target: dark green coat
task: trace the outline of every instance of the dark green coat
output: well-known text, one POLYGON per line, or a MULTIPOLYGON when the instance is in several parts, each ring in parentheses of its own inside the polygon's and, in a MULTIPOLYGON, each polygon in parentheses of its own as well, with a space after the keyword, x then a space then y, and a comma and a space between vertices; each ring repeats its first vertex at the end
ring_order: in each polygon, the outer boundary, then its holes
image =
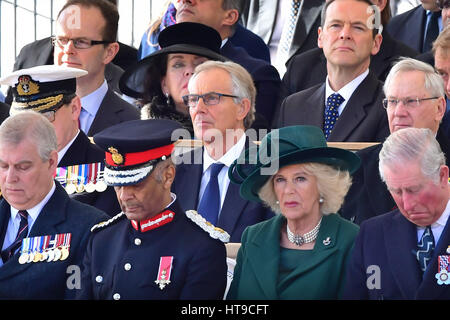
MULTIPOLYGON (((291 299, 338 299, 343 288, 346 267, 359 227, 336 214, 332 214, 323 217, 318 236, 313 251, 313 256, 309 261, 301 263, 299 267, 292 272, 292 278, 295 284, 289 287, 289 292, 284 292, 284 296, 288 296, 291 299), (329 237, 329 241, 325 240, 329 237)), ((271 219, 249 227, 243 232, 242 243, 237 256, 237 263, 234 272, 234 276, 227 299, 251 299, 260 300, 269 299, 273 300, 278 299, 277 284, 279 271, 280 249, 280 240, 281 228, 285 226, 286 219, 280 214, 271 219)))

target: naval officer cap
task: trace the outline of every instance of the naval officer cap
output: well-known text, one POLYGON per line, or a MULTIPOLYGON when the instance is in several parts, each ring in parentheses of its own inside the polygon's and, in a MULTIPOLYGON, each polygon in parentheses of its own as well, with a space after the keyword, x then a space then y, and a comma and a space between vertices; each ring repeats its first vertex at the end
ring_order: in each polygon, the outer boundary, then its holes
POLYGON ((63 66, 53 65, 44 65, 16 71, 0 79, 0 84, 7 85, 12 87, 13 101, 11 105, 11 114, 28 110, 42 113, 50 111, 55 111, 72 100, 76 92, 76 78, 88 74, 85 70, 63 66))
POLYGON ((176 130, 182 128, 179 123, 171 120, 159 119, 149 119, 147 120, 135 120, 123 122, 113 126, 109 127, 98 133, 93 136, 95 144, 105 151, 105 165, 104 178, 106 183, 111 186, 123 186, 137 184, 148 176, 153 170, 158 162, 165 160, 170 157, 175 145, 171 134, 176 130))

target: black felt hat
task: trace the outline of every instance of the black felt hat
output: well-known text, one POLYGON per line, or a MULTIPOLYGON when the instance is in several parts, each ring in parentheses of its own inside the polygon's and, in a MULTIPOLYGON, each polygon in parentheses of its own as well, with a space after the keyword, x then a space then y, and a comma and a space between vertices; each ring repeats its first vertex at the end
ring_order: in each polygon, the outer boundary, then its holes
POLYGON ((193 54, 215 60, 223 61, 228 60, 220 54, 220 49, 222 41, 219 33, 214 29, 208 26, 202 24, 189 22, 184 22, 175 24, 164 29, 159 35, 158 40, 161 49, 153 53, 141 60, 136 64, 125 71, 121 77, 119 83, 119 87, 122 93, 135 98, 142 98, 145 91, 145 80, 148 70, 152 63, 156 63, 161 60, 154 58, 171 53, 178 53, 193 54))

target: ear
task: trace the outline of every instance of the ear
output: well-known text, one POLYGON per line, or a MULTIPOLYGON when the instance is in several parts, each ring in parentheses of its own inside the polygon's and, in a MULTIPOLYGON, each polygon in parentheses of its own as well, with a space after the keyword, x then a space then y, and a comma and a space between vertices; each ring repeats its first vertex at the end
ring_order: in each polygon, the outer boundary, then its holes
POLYGON ((443 97, 439 97, 438 102, 437 110, 436 115, 436 120, 440 123, 445 114, 446 110, 446 99, 443 97))
POLYGON ((71 107, 72 119, 74 120, 78 120, 81 112, 81 101, 79 97, 77 95, 71 102, 71 107))
POLYGON ((232 26, 237 22, 239 17, 239 13, 238 10, 234 9, 230 9, 225 12, 225 16, 223 21, 222 24, 228 26, 232 26))
POLYGON ((118 52, 120 47, 119 48, 119 44, 116 42, 108 44, 105 50, 105 53, 103 61, 105 65, 111 62, 114 58, 118 52))
POLYGON ((58 154, 56 150, 52 150, 54 151, 51 151, 50 156, 48 162, 49 160, 49 171, 53 174, 55 173, 58 163, 58 154))
POLYGON ((249 99, 247 98, 242 98, 240 103, 238 107, 237 118, 239 120, 243 120, 247 115, 250 111, 251 104, 249 99))
POLYGON ((169 90, 169 89, 166 83, 166 76, 163 76, 161 79, 161 87, 162 91, 164 94, 170 91, 169 90))
POLYGON ((323 48, 322 37, 322 31, 323 33, 322 27, 319 27, 318 30, 318 46, 319 48, 323 48))
POLYGON ((440 182, 441 186, 446 187, 448 187, 447 186, 449 182, 449 167, 445 165, 442 165, 440 168, 440 182))
POLYGON ((169 190, 170 190, 175 177, 175 173, 176 171, 175 166, 171 164, 164 170, 163 177, 163 185, 164 189, 169 190))
MULTIPOLYGON (((381 46, 382 40, 383 39, 381 34, 376 34, 371 52, 372 55, 376 55, 379 51, 381 46)), ((372 33, 372 30, 371 31, 372 33)))

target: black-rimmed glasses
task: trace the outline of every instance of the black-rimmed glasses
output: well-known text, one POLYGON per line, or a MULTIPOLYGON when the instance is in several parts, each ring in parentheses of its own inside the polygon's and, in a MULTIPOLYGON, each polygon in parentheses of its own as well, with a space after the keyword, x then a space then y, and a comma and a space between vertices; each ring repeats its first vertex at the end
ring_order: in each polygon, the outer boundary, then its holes
POLYGON ((54 36, 51 38, 53 46, 65 47, 71 40, 75 48, 80 49, 86 49, 90 48, 95 45, 102 44, 106 44, 113 43, 110 41, 104 41, 92 40, 84 38, 72 38, 58 37, 54 36))
POLYGON ((189 94, 182 97, 183 101, 185 105, 191 108, 195 108, 200 98, 202 98, 205 105, 209 106, 212 105, 216 105, 220 103, 220 98, 223 97, 240 98, 240 97, 233 95, 225 94, 214 92, 209 92, 207 93, 202 95, 194 94, 189 94))

